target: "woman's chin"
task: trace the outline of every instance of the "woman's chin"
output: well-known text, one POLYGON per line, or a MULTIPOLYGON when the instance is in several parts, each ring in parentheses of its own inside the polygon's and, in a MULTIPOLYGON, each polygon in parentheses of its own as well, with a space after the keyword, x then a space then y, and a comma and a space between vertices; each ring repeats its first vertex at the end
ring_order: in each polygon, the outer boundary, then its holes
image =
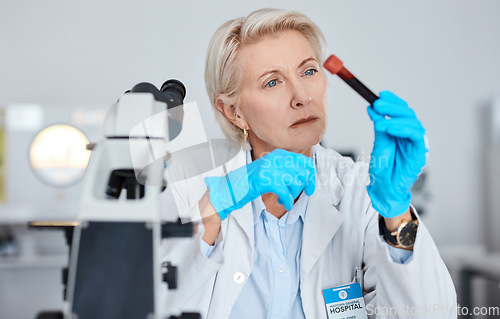
POLYGON ((324 129, 311 129, 300 131, 296 130, 285 132, 279 136, 269 136, 268 140, 254 139, 251 141, 252 149, 267 152, 277 148, 286 150, 297 153, 309 153, 312 147, 320 142, 324 135, 324 129))
POLYGON ((302 152, 305 150, 309 149, 320 142, 323 136, 324 135, 318 134, 307 133, 300 136, 297 136, 293 138, 293 139, 289 141, 289 148, 291 151, 302 152))

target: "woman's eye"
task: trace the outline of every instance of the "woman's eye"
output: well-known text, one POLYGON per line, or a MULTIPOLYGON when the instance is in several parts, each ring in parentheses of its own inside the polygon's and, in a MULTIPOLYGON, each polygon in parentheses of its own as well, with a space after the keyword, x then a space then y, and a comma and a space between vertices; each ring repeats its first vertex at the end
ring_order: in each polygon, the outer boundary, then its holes
POLYGON ((319 71, 315 69, 310 69, 308 70, 303 74, 307 76, 311 76, 313 75, 317 72, 319 71))
POLYGON ((266 87, 273 87, 277 84, 277 80, 274 79, 274 80, 269 81, 266 85, 266 87))

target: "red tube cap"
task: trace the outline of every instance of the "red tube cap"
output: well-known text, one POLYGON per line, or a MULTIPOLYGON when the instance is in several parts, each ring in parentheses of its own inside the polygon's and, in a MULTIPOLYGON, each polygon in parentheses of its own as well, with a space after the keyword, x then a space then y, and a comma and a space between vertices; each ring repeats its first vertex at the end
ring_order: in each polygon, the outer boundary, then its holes
POLYGON ((343 62, 338 58, 334 55, 332 55, 324 62, 324 66, 327 70, 333 74, 336 74, 340 72, 343 68, 343 62))

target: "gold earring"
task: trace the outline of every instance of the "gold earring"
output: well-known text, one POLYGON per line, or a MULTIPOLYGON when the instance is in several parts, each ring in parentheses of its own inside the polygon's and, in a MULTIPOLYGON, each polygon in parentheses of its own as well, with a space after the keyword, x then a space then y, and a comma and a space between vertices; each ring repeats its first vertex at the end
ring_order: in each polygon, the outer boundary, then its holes
POLYGON ((245 127, 244 129, 243 127, 243 135, 244 135, 243 137, 245 142, 248 141, 248 132, 245 127))

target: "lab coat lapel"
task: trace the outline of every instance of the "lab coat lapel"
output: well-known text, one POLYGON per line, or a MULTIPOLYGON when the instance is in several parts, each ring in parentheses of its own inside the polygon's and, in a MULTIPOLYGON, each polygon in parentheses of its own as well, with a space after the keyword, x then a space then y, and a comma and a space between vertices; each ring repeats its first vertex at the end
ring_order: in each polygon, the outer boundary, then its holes
POLYGON ((300 275, 302 280, 306 276, 320 257, 342 224, 343 222, 343 216, 332 203, 332 200, 325 191, 320 189, 310 197, 305 218, 303 234, 303 238, 301 256, 301 264, 300 275))
MULTIPOLYGON (((240 209, 236 210, 230 214, 243 231, 244 231, 248 238, 250 246, 253 250, 254 244, 254 222, 252 210, 252 206, 251 202, 246 205, 240 209)), ((228 162, 226 168, 228 172, 236 169, 245 165, 246 165, 246 150, 241 149, 234 159, 228 162)), ((227 221, 231 223, 231 220, 227 221)))
POLYGON ((247 236, 251 250, 253 250, 254 244, 254 221, 252 209, 252 204, 250 203, 240 209, 231 213, 231 214, 236 222, 244 232, 247 236))
POLYGON ((326 248, 336 233, 343 223, 343 216, 336 207, 340 203, 343 193, 343 187, 341 182, 338 178, 333 164, 326 156, 325 151, 320 145, 314 147, 316 157, 317 183, 315 192, 309 199, 308 205, 305 217, 301 255, 301 267, 300 272, 301 280, 303 280, 323 253, 326 248), (324 180, 330 181, 325 185, 324 180))

